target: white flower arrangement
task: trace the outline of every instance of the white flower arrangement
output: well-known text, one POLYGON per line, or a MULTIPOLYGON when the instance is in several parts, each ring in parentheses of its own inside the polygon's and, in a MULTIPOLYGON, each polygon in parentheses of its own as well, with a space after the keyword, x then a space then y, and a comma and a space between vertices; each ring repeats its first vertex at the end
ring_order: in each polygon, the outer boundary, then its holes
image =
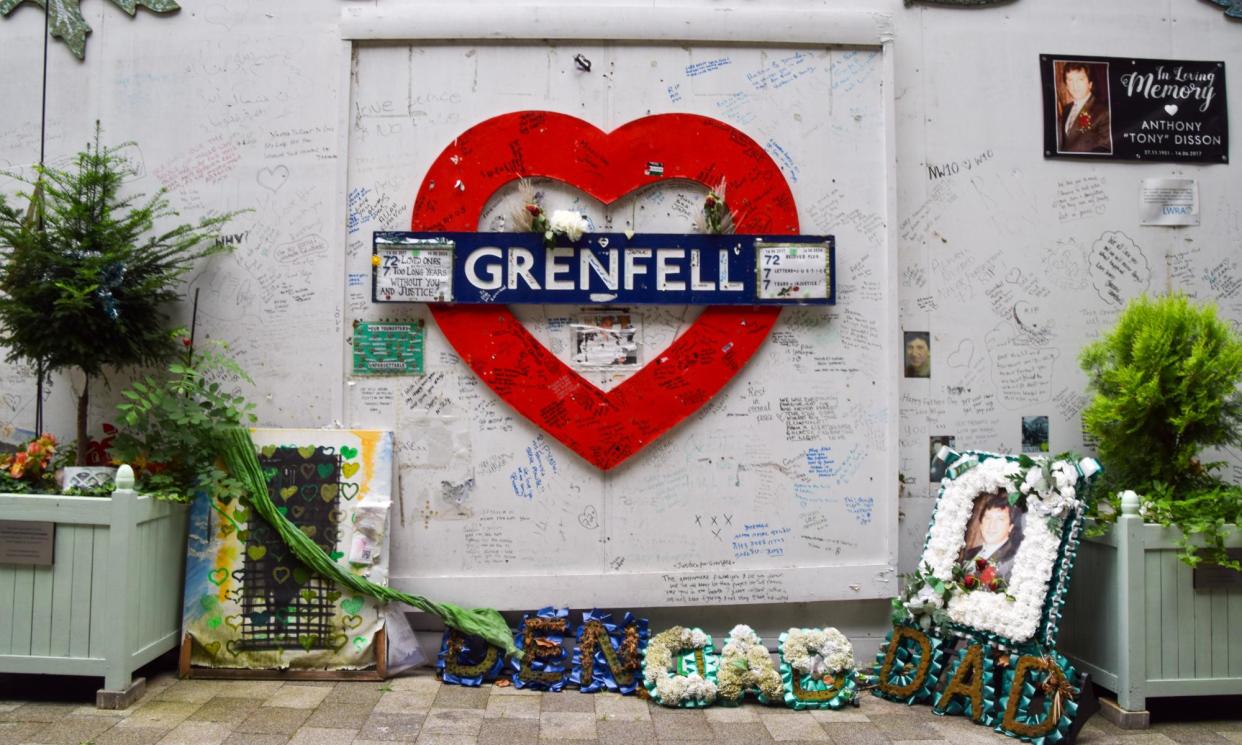
POLYGON ((590 227, 589 222, 581 213, 571 210, 554 210, 551 215, 549 222, 550 230, 545 234, 545 238, 550 240, 554 234, 562 234, 568 237, 570 241, 577 241, 590 227))
POLYGON ((852 646, 846 637, 837 628, 829 627, 821 629, 802 629, 792 628, 787 631, 783 649, 785 661, 799 674, 808 675, 815 680, 821 680, 826 676, 836 676, 855 668, 854 652, 852 646))
MULTIPOLYGON (((710 655, 711 637, 698 628, 691 629, 675 626, 653 637, 647 647, 644 660, 644 682, 653 699, 659 704, 664 706, 705 705, 715 702, 718 691, 716 683, 695 672, 685 675, 675 675, 672 671, 675 656, 686 651, 702 650, 710 655)), ((714 666, 710 660, 707 665, 709 676, 714 666)))
POLYGON ((949 620, 978 630, 989 631, 1018 643, 1031 639, 1037 633, 1052 574, 1057 563, 1064 517, 1081 505, 1076 493, 1081 476, 1078 469, 1093 473, 1097 467, 1088 458, 1080 466, 1063 459, 1051 463, 1024 458, 1020 462, 996 456, 979 462, 944 484, 919 567, 924 575, 948 585, 955 582, 954 574, 976 498, 987 493, 1018 491, 1030 512, 1045 519, 1025 519, 1022 540, 1017 550, 1005 592, 966 592, 957 587, 944 605, 942 595, 926 583, 902 604, 911 614, 934 613, 943 605, 949 620))
POLYGON ((750 626, 739 624, 732 629, 722 649, 721 665, 718 674, 718 694, 722 703, 735 704, 740 702, 747 690, 758 688, 762 700, 771 702, 780 701, 784 692, 783 681, 761 639, 750 626))

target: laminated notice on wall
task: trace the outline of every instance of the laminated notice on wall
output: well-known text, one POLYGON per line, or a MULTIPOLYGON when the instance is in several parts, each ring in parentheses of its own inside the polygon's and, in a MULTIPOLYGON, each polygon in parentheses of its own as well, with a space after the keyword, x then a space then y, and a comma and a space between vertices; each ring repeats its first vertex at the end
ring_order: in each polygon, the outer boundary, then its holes
POLYGON ((782 244, 756 244, 758 278, 757 295, 758 299, 827 299, 830 295, 830 250, 827 244, 782 244))
POLYGON ((454 244, 450 241, 422 240, 407 238, 393 241, 377 238, 374 246, 373 263, 373 302, 450 302, 453 298, 453 272, 454 244))
POLYGON ((424 322, 419 320, 402 322, 368 322, 356 321, 353 330, 352 344, 353 374, 357 376, 410 375, 422 375, 424 371, 424 322))

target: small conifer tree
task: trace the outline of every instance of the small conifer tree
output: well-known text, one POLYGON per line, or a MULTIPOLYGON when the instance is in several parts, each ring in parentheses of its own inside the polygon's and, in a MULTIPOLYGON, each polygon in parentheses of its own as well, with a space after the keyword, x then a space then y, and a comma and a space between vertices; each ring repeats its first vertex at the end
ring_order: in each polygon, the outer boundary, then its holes
POLYGON ((1225 524, 1237 524, 1242 518, 1242 490, 1225 482, 1215 473, 1221 464, 1200 462, 1204 448, 1242 445, 1242 338, 1218 316, 1214 305, 1195 305, 1184 296, 1176 294, 1154 298, 1140 297, 1129 303, 1110 332, 1084 349, 1079 358, 1095 397, 1083 413, 1084 429, 1098 439, 1098 453, 1105 470, 1101 482, 1116 508, 1116 490, 1134 490, 1143 496, 1143 514, 1148 520, 1183 529, 1183 559, 1193 565, 1200 560, 1200 549, 1189 540, 1195 534, 1205 542, 1208 555, 1220 564, 1237 568, 1241 566, 1224 555, 1225 524))
POLYGON ((221 225, 234 216, 235 212, 169 228, 162 227, 176 216, 162 189, 152 196, 123 194, 123 180, 132 173, 116 147, 108 148, 101 144, 101 130, 97 123, 94 144, 87 144, 68 169, 38 166, 33 180, 20 179, 31 188, 17 196, 27 202, 21 210, 0 196, 0 343, 7 347, 9 361, 28 361, 46 371, 81 369, 86 379, 77 401, 76 464, 84 466, 89 444, 87 416, 91 382, 106 369, 157 363, 170 357, 177 350, 168 333, 166 305, 179 299, 179 282, 197 259, 225 250, 214 239, 221 225))

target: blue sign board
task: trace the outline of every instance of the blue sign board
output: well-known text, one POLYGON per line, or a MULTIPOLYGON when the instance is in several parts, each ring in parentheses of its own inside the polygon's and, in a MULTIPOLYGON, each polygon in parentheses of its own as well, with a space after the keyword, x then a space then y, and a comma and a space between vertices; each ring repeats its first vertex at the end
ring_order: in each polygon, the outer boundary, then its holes
POLYGON ((835 303, 835 241, 833 236, 586 233, 573 243, 558 234, 554 246, 545 245, 544 236, 533 233, 424 232, 375 232, 373 240, 373 301, 378 302, 419 302, 533 304, 802 305, 835 303))

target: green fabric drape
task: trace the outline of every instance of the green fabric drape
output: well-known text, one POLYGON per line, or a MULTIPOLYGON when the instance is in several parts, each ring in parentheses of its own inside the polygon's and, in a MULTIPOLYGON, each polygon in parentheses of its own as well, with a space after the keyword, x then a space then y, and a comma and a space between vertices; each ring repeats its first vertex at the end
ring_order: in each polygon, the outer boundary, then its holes
POLYGON ((512 632, 498 611, 484 608, 466 609, 449 603, 437 603, 420 596, 410 595, 385 586, 378 585, 342 569, 313 541, 281 514, 271 500, 250 433, 244 428, 235 428, 226 436, 222 454, 226 465, 233 476, 245 484, 251 496, 251 505, 277 532, 296 557, 316 573, 359 592, 384 601, 398 601, 438 616, 446 625, 463 633, 483 638, 490 644, 503 650, 508 655, 521 658, 521 652, 515 646, 512 632))

